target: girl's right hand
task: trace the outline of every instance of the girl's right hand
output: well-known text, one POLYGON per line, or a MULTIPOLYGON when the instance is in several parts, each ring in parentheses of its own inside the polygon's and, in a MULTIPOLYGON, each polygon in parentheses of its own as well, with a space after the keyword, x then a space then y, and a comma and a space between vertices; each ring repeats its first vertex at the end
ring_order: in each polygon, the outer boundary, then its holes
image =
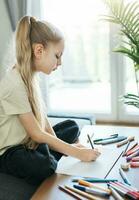
POLYGON ((79 160, 87 162, 91 161, 95 161, 100 154, 102 154, 97 150, 99 149, 95 149, 83 148, 78 148, 78 156, 77 154, 78 159, 81 159, 79 160))

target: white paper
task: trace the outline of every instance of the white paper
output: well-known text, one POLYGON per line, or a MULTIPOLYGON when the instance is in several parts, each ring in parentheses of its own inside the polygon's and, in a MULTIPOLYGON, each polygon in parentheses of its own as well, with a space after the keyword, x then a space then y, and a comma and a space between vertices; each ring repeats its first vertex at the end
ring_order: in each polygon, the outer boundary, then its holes
POLYGON ((58 163, 58 167, 57 168, 56 173, 68 175, 80 176, 89 177, 93 177, 104 178, 107 173, 116 160, 120 154, 122 150, 113 146, 114 147, 101 147, 101 154, 97 159, 96 161, 88 162, 83 162, 73 157, 67 156, 63 156, 58 163))

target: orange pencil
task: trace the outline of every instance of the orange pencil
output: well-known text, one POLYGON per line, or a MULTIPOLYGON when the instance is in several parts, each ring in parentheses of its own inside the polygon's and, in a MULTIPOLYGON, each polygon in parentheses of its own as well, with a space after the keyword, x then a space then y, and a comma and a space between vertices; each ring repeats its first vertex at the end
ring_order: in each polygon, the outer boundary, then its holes
POLYGON ((78 183, 81 185, 94 188, 107 192, 109 194, 112 192, 108 189, 106 189, 104 188, 93 184, 83 180, 79 180, 78 183))

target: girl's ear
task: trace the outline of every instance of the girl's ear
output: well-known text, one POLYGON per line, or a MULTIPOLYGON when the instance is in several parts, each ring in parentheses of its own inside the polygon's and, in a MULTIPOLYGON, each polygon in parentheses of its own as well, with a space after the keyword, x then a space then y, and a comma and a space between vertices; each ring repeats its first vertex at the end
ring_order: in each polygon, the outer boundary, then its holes
POLYGON ((44 50, 44 48, 42 44, 33 44, 33 52, 36 59, 40 59, 44 50))

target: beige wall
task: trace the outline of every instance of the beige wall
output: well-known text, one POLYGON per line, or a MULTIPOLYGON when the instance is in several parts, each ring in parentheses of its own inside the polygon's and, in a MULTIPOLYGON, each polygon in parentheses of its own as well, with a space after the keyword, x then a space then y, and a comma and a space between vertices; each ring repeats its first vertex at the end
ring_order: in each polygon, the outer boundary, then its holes
POLYGON ((13 35, 11 24, 9 18, 9 17, 5 3, 5 0, 0 0, 0 78, 2 75, 3 70, 5 70, 4 67, 6 63, 4 63, 5 58, 7 53, 7 51, 9 44, 11 41, 11 39, 13 35))

